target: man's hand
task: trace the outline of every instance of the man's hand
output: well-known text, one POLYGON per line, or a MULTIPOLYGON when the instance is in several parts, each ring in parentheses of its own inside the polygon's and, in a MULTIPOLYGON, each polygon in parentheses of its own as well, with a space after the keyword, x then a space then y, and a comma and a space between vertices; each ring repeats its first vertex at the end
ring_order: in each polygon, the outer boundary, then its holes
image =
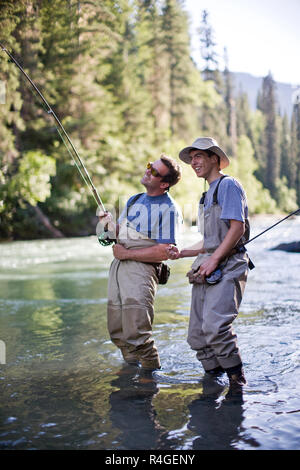
POLYGON ((116 244, 112 247, 113 251, 114 257, 120 260, 124 260, 129 259, 130 250, 126 249, 123 245, 119 244, 116 244))
POLYGON ((217 259, 212 255, 213 256, 209 256, 201 265, 199 269, 199 274, 201 277, 203 281, 204 281, 206 277, 210 275, 218 266, 219 264, 219 260, 217 259))
POLYGON ((175 260, 180 258, 180 253, 178 249, 175 245, 169 245, 167 251, 168 255, 168 259, 175 260))
POLYGON ((200 240, 200 241, 189 247, 181 250, 179 253, 178 249, 175 257, 170 258, 172 259, 176 259, 188 257, 195 257, 200 253, 205 253, 205 249, 203 247, 203 240, 200 240))
POLYGON ((108 231, 114 232, 116 228, 116 226, 113 220, 113 217, 111 213, 110 212, 106 212, 100 211, 99 214, 98 214, 101 225, 105 228, 107 227, 108 231))
POLYGON ((207 258, 201 265, 199 270, 199 274, 203 281, 218 267, 219 263, 229 255, 231 251, 236 245, 244 233, 245 227, 244 223, 236 220, 230 220, 230 227, 223 241, 222 242, 212 255, 207 258))

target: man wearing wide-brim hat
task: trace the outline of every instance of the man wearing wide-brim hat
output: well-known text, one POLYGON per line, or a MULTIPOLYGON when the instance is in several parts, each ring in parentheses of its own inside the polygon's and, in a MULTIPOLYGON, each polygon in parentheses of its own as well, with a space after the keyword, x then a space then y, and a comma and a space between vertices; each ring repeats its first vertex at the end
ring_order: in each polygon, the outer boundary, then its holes
POLYGON ((198 138, 193 142, 192 146, 187 147, 181 150, 179 154, 180 159, 186 163, 191 164, 191 153, 190 155, 191 150, 199 150, 208 151, 217 155, 220 159, 220 171, 226 167, 230 164, 230 160, 224 151, 219 147, 217 141, 210 137, 201 137, 203 138, 198 138))
POLYGON ((183 249, 178 256, 182 257, 197 256, 188 275, 189 281, 193 284, 188 338, 188 342, 193 350, 197 350, 197 357, 201 362, 206 373, 210 376, 215 376, 226 372, 230 381, 230 390, 241 391, 244 384, 246 383, 241 355, 237 343, 237 339, 231 324, 237 315, 247 279, 249 259, 242 244, 249 238, 248 206, 245 193, 240 183, 232 177, 225 175, 221 171, 229 165, 229 158, 212 137, 199 137, 191 145, 181 150, 179 154, 180 159, 191 166, 199 178, 204 178, 209 184, 209 190, 202 195, 199 206, 198 228, 204 238, 190 248, 183 249))

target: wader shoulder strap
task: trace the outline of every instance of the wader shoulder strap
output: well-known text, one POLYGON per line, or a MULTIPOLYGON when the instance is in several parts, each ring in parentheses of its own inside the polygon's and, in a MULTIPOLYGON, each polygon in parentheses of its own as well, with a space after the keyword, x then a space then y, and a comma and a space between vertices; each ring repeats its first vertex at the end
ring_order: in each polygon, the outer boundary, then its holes
POLYGON ((203 193, 201 197, 200 202, 201 203, 198 203, 203 205, 205 200, 205 198, 207 191, 203 192, 203 193))
MULTIPOLYGON (((249 220, 247 219, 245 219, 245 232, 241 240, 239 241, 237 246, 242 245, 242 247, 244 243, 249 240, 250 232, 250 227, 249 220)), ((213 196, 213 204, 218 204, 218 198, 217 200, 219 186, 222 180, 226 177, 228 177, 228 175, 222 175, 215 189, 213 196)))
MULTIPOLYGON (((219 180, 214 192, 213 197, 213 204, 217 204, 218 202, 218 198, 217 200, 219 186, 222 180, 223 179, 229 175, 222 175, 219 180)), ((199 205, 200 204, 204 204, 205 200, 205 197, 207 193, 207 191, 206 191, 202 194, 199 205)))
POLYGON ((221 182, 224 178, 228 177, 228 175, 222 175, 219 180, 214 192, 213 197, 213 203, 214 205, 218 204, 218 192, 219 186, 221 182))
POLYGON ((134 196, 130 203, 131 204, 128 204, 127 208, 127 212, 126 217, 128 217, 129 210, 136 202, 142 194, 145 194, 143 193, 138 193, 138 194, 134 196))

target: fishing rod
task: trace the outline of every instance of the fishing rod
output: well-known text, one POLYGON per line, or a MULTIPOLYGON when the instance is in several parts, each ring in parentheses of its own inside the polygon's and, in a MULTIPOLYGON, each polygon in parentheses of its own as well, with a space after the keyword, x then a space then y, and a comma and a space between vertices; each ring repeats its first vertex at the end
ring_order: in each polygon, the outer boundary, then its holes
POLYGON ((91 191, 94 198, 99 209, 106 213, 106 210, 100 196, 97 191, 85 166, 78 152, 61 122, 41 92, 32 80, 17 61, 12 55, 5 47, 4 45, 0 43, 0 46, 3 52, 5 52, 11 60, 18 68, 26 78, 29 82, 42 101, 46 108, 47 113, 51 115, 55 122, 55 126, 62 140, 68 151, 75 163, 77 168, 83 179, 91 191))
MULTIPOLYGON (((238 247, 233 249, 232 255, 233 254, 246 251, 245 245, 246 245, 259 237, 276 226, 290 217, 300 212, 300 207, 296 210, 289 214, 285 217, 266 229, 255 236, 238 247)), ((222 279, 222 272, 221 268, 216 268, 210 275, 205 278, 206 282, 211 285, 216 284, 222 279)), ((250 259, 249 260, 249 268, 252 269, 254 268, 254 265, 250 259)))
POLYGON ((300 212, 300 208, 297 209, 297 210, 289 214, 285 217, 274 224, 263 231, 246 242, 242 245, 244 246, 247 244, 251 242, 265 233, 285 220, 293 215, 298 214, 296 213, 300 212))

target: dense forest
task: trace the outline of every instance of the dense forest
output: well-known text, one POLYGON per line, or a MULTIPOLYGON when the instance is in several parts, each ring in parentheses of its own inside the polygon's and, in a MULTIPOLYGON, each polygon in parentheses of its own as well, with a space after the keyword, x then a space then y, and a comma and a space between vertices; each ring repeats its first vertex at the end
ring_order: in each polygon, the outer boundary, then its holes
MULTIPOLYGON (((300 99, 296 97, 292 116, 281 115, 276 96, 276 85, 270 73, 264 78, 262 88, 257 98, 257 110, 251 110, 245 93, 236 94, 228 64, 221 70, 215 48, 213 27, 210 23, 209 12, 202 10, 199 0, 199 48, 203 62, 200 69, 191 58, 189 20, 183 0, 0 0, 0 41, 10 51, 43 93, 59 117, 79 152, 107 208, 118 206, 119 200, 142 190, 140 180, 147 162, 159 158, 162 151, 178 159, 178 151, 199 136, 214 136, 233 160, 227 172, 237 177, 245 187, 251 214, 294 211, 300 203, 300 99)), ((50 116, 28 82, 4 52, 0 50, 1 115, 0 130, 0 236, 2 240, 86 235, 95 233, 96 205, 67 151, 50 116)), ((203 189, 189 167, 185 166, 182 181, 172 189, 172 194, 181 206, 198 199, 203 189)), ((224 49, 224 57, 231 55, 224 49)))

